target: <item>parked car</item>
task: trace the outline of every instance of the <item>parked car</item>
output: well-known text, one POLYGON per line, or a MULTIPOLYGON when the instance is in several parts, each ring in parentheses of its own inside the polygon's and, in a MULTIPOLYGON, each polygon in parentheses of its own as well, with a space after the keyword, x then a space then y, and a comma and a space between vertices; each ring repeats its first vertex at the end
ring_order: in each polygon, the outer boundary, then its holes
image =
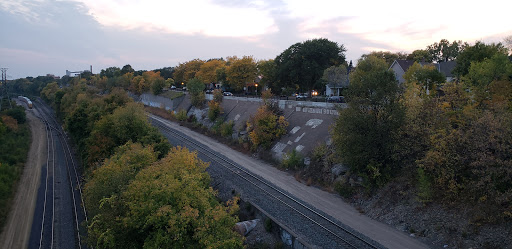
POLYGON ((331 96, 327 98, 327 102, 336 103, 345 103, 345 101, 344 96, 331 96))
POLYGON ((226 96, 232 96, 234 95, 230 92, 224 92, 223 95, 226 96))
POLYGON ((308 98, 307 94, 301 93, 303 94, 297 94, 296 96, 296 100, 306 100, 308 98))
POLYGON ((209 89, 204 92, 207 94, 212 94, 213 92, 213 90, 211 89, 209 89))
POLYGON ((176 86, 173 85, 173 87, 172 85, 170 89, 174 89, 172 90, 176 89, 176 86))

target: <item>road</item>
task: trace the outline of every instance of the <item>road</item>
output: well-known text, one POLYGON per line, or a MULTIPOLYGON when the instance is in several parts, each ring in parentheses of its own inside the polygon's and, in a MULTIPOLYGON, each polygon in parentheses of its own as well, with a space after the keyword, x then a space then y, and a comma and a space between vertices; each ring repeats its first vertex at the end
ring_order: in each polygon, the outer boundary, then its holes
POLYGON ((299 199, 309 204, 319 210, 334 218, 343 224, 372 239, 383 246, 389 248, 407 249, 408 248, 430 248, 418 240, 385 224, 379 222, 365 216, 359 212, 353 207, 334 194, 323 191, 317 188, 300 183, 291 175, 261 161, 234 150, 225 145, 218 142, 213 139, 193 131, 176 123, 168 122, 164 122, 168 127, 180 132, 189 137, 194 139, 205 146, 222 155, 253 173, 258 175, 299 199))

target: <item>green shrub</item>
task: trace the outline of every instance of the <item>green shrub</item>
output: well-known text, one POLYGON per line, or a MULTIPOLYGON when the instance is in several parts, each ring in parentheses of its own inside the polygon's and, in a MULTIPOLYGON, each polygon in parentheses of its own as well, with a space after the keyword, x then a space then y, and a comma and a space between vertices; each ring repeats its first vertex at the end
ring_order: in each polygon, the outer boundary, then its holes
POLYGON ((417 194, 418 200, 424 203, 428 203, 428 202, 432 201, 432 193, 433 193, 431 181, 432 183, 432 178, 425 174, 425 172, 423 168, 418 168, 417 172, 418 176, 418 180, 417 185, 418 192, 417 194))
POLYGON ((210 101, 208 104, 209 108, 208 113, 208 117, 212 122, 216 120, 220 115, 222 111, 222 109, 220 105, 220 103, 214 101, 210 101))
POLYGON ((230 137, 233 133, 233 129, 234 123, 231 119, 230 121, 222 123, 220 127, 220 134, 224 137, 230 137))
POLYGON ((341 196, 346 198, 350 198, 354 193, 355 191, 354 187, 353 187, 346 183, 340 182, 339 181, 335 183, 334 188, 337 193, 341 196))
POLYGON ((286 169, 298 169, 303 167, 303 162, 302 157, 294 148, 291 152, 286 154, 282 162, 282 166, 286 169))
POLYGON ((270 232, 272 228, 272 220, 270 218, 266 218, 264 222, 264 225, 265 231, 270 232))
POLYGON ((184 121, 187 120, 187 114, 186 110, 183 109, 181 110, 176 114, 176 118, 180 121, 184 121))

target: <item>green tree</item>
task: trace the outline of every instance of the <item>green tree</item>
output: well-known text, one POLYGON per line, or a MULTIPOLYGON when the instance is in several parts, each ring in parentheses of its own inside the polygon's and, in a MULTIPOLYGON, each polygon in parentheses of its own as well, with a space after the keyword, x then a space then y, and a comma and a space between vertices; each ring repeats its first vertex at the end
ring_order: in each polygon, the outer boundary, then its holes
POLYGON ((487 58, 480 62, 472 62, 470 66, 469 71, 464 81, 472 86, 485 89, 492 81, 507 80, 512 79, 512 63, 509 59, 507 55, 502 53, 497 53, 489 58, 487 58))
POLYGON ((322 79, 325 83, 326 84, 333 84, 345 83, 347 84, 342 87, 348 87, 348 81, 345 79, 348 77, 347 72, 347 70, 345 66, 331 66, 325 70, 323 74, 322 79))
POLYGON ((262 88, 266 86, 270 88, 276 88, 275 84, 277 80, 276 78, 277 76, 277 70, 276 65, 273 59, 268 59, 270 60, 262 60, 258 61, 257 66, 259 74, 261 77, 259 84, 261 84, 262 88))
POLYGON ((432 62, 434 59, 432 55, 430 54, 428 50, 420 49, 419 50, 415 50, 410 54, 408 55, 406 59, 409 60, 413 60, 416 62, 432 62))
POLYGON ((291 46, 276 57, 275 62, 277 70, 278 89, 273 89, 279 92, 284 88, 294 88, 298 85, 302 92, 322 88, 321 78, 325 69, 331 66, 336 66, 346 64, 344 51, 346 51, 343 45, 339 45, 335 42, 330 41, 327 39, 313 39, 301 43, 297 43, 291 46))
POLYGON ((192 103, 194 106, 198 107, 203 105, 205 100, 205 92, 204 94, 205 85, 199 79, 195 78, 192 79, 187 82, 187 90, 189 91, 192 103))
POLYGON ((363 54, 362 57, 364 59, 369 56, 375 56, 375 57, 384 59, 388 65, 389 66, 396 60, 403 60, 407 59, 407 54, 402 52, 394 53, 387 51, 374 51, 368 54, 363 54))
POLYGON ((123 75, 128 73, 132 73, 132 76, 135 71, 131 66, 130 64, 126 64, 126 65, 122 67, 120 74, 123 75))
POLYGON ((461 41, 453 41, 451 44, 447 39, 442 39, 439 43, 435 43, 428 46, 427 49, 428 52, 434 61, 438 62, 455 60, 468 44, 461 41))
POLYGON ((121 69, 117 67, 109 67, 105 69, 102 69, 100 72, 100 77, 104 77, 111 78, 117 77, 121 75, 122 75, 121 69))
POLYGON ((467 46, 457 57, 457 64, 453 71, 453 73, 457 75, 460 78, 467 75, 472 62, 483 62, 486 58, 490 58, 498 53, 507 54, 506 49, 501 43, 497 43, 486 44, 478 40, 473 46, 467 46))
POLYGON ((113 154, 115 148, 128 142, 129 141, 142 143, 144 145, 153 145, 159 156, 164 156, 168 151, 170 146, 166 139, 153 127, 149 123, 145 114, 144 110, 140 104, 133 103, 129 103, 125 106, 117 109, 111 114, 105 116, 95 123, 90 135, 86 141, 87 150, 86 155, 86 161, 89 166, 94 166, 99 164, 103 159, 108 157, 113 154))
POLYGON ((437 70, 435 66, 431 65, 425 65, 423 66, 416 62, 405 72, 404 76, 403 76, 406 82, 405 84, 411 83, 413 82, 419 85, 428 93, 433 90, 432 94, 436 93, 436 88, 446 81, 445 76, 437 70))
POLYGON ((351 85, 346 94, 348 102, 348 108, 339 110, 340 114, 335 123, 331 132, 337 152, 343 162, 350 166, 352 171, 364 177, 369 186, 381 185, 390 179, 400 166, 394 159, 398 136, 404 117, 404 109, 399 101, 400 91, 394 75, 389 69, 385 60, 370 56, 359 61, 356 69, 350 76, 351 85))

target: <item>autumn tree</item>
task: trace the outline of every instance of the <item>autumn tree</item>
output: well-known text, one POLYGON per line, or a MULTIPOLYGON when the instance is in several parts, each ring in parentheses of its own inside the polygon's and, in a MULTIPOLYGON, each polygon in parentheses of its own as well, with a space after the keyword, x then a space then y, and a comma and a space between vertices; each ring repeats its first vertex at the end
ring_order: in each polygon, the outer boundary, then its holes
POLYGON ((129 141, 142 143, 144 145, 153 145, 156 151, 158 151, 160 156, 164 156, 168 151, 170 146, 165 138, 153 127, 149 123, 142 107, 140 104, 133 103, 129 103, 125 106, 117 109, 111 114, 103 117, 95 123, 90 135, 86 141, 87 150, 86 159, 88 165, 93 166, 101 162, 101 160, 113 154, 115 148, 128 142, 129 141))
POLYGON ((252 83, 255 81, 257 74, 257 66, 255 61, 252 56, 245 56, 240 59, 235 57, 230 63, 226 70, 227 81, 228 85, 236 91, 242 91, 246 87, 248 83, 252 83))
POLYGON ((359 60, 357 68, 350 76, 351 86, 346 93, 348 108, 339 110, 340 113, 331 132, 337 152, 343 162, 350 166, 352 171, 364 177, 368 186, 381 185, 389 180, 400 166, 394 159, 395 150, 400 127, 403 123, 404 111, 399 101, 400 91, 394 75, 389 69, 385 60, 372 56, 363 59, 359 60))
POLYGON ((186 149, 178 147, 172 149, 168 155, 160 161, 151 164, 152 156, 142 150, 128 151, 127 155, 116 156, 107 162, 107 169, 95 172, 96 177, 100 176, 93 188, 97 196, 104 196, 99 203, 98 214, 94 216, 88 228, 92 244, 99 248, 184 248, 243 248, 242 238, 232 230, 237 219, 234 214, 239 210, 235 200, 230 201, 224 206, 215 199, 215 192, 210 186, 210 179, 205 170, 208 165, 197 158, 197 154, 190 152, 186 149), (114 178, 113 182, 105 181, 108 176, 118 171, 121 176, 114 178))
POLYGON ((253 150, 261 146, 266 149, 269 149, 273 141, 277 140, 282 136, 286 134, 286 129, 289 124, 286 120, 284 116, 280 115, 279 110, 274 104, 271 100, 271 94, 269 90, 266 91, 261 94, 264 98, 264 104, 259 107, 255 115, 250 117, 250 118, 247 122, 247 131, 249 132, 249 136, 250 140, 253 145, 253 150))
POLYGON ((322 87, 321 80, 324 70, 331 66, 338 66, 346 63, 344 54, 346 50, 343 45, 339 45, 335 42, 330 41, 327 39, 314 39, 292 45, 275 58, 275 62, 277 71, 278 88, 273 90, 279 91, 283 88, 293 88, 297 85, 302 92, 308 91, 322 87))
POLYGON ((196 77, 200 79, 204 84, 214 83, 217 82, 217 70, 222 67, 225 66, 226 62, 222 60, 218 60, 214 59, 216 60, 211 60, 201 65, 199 70, 196 75, 196 77))
POLYGON ((184 63, 180 63, 175 69, 174 74, 174 80, 175 80, 177 84, 181 84, 183 82, 187 82, 192 79, 196 77, 196 73, 200 71, 201 65, 203 65, 205 61, 197 59, 195 59, 184 63))

